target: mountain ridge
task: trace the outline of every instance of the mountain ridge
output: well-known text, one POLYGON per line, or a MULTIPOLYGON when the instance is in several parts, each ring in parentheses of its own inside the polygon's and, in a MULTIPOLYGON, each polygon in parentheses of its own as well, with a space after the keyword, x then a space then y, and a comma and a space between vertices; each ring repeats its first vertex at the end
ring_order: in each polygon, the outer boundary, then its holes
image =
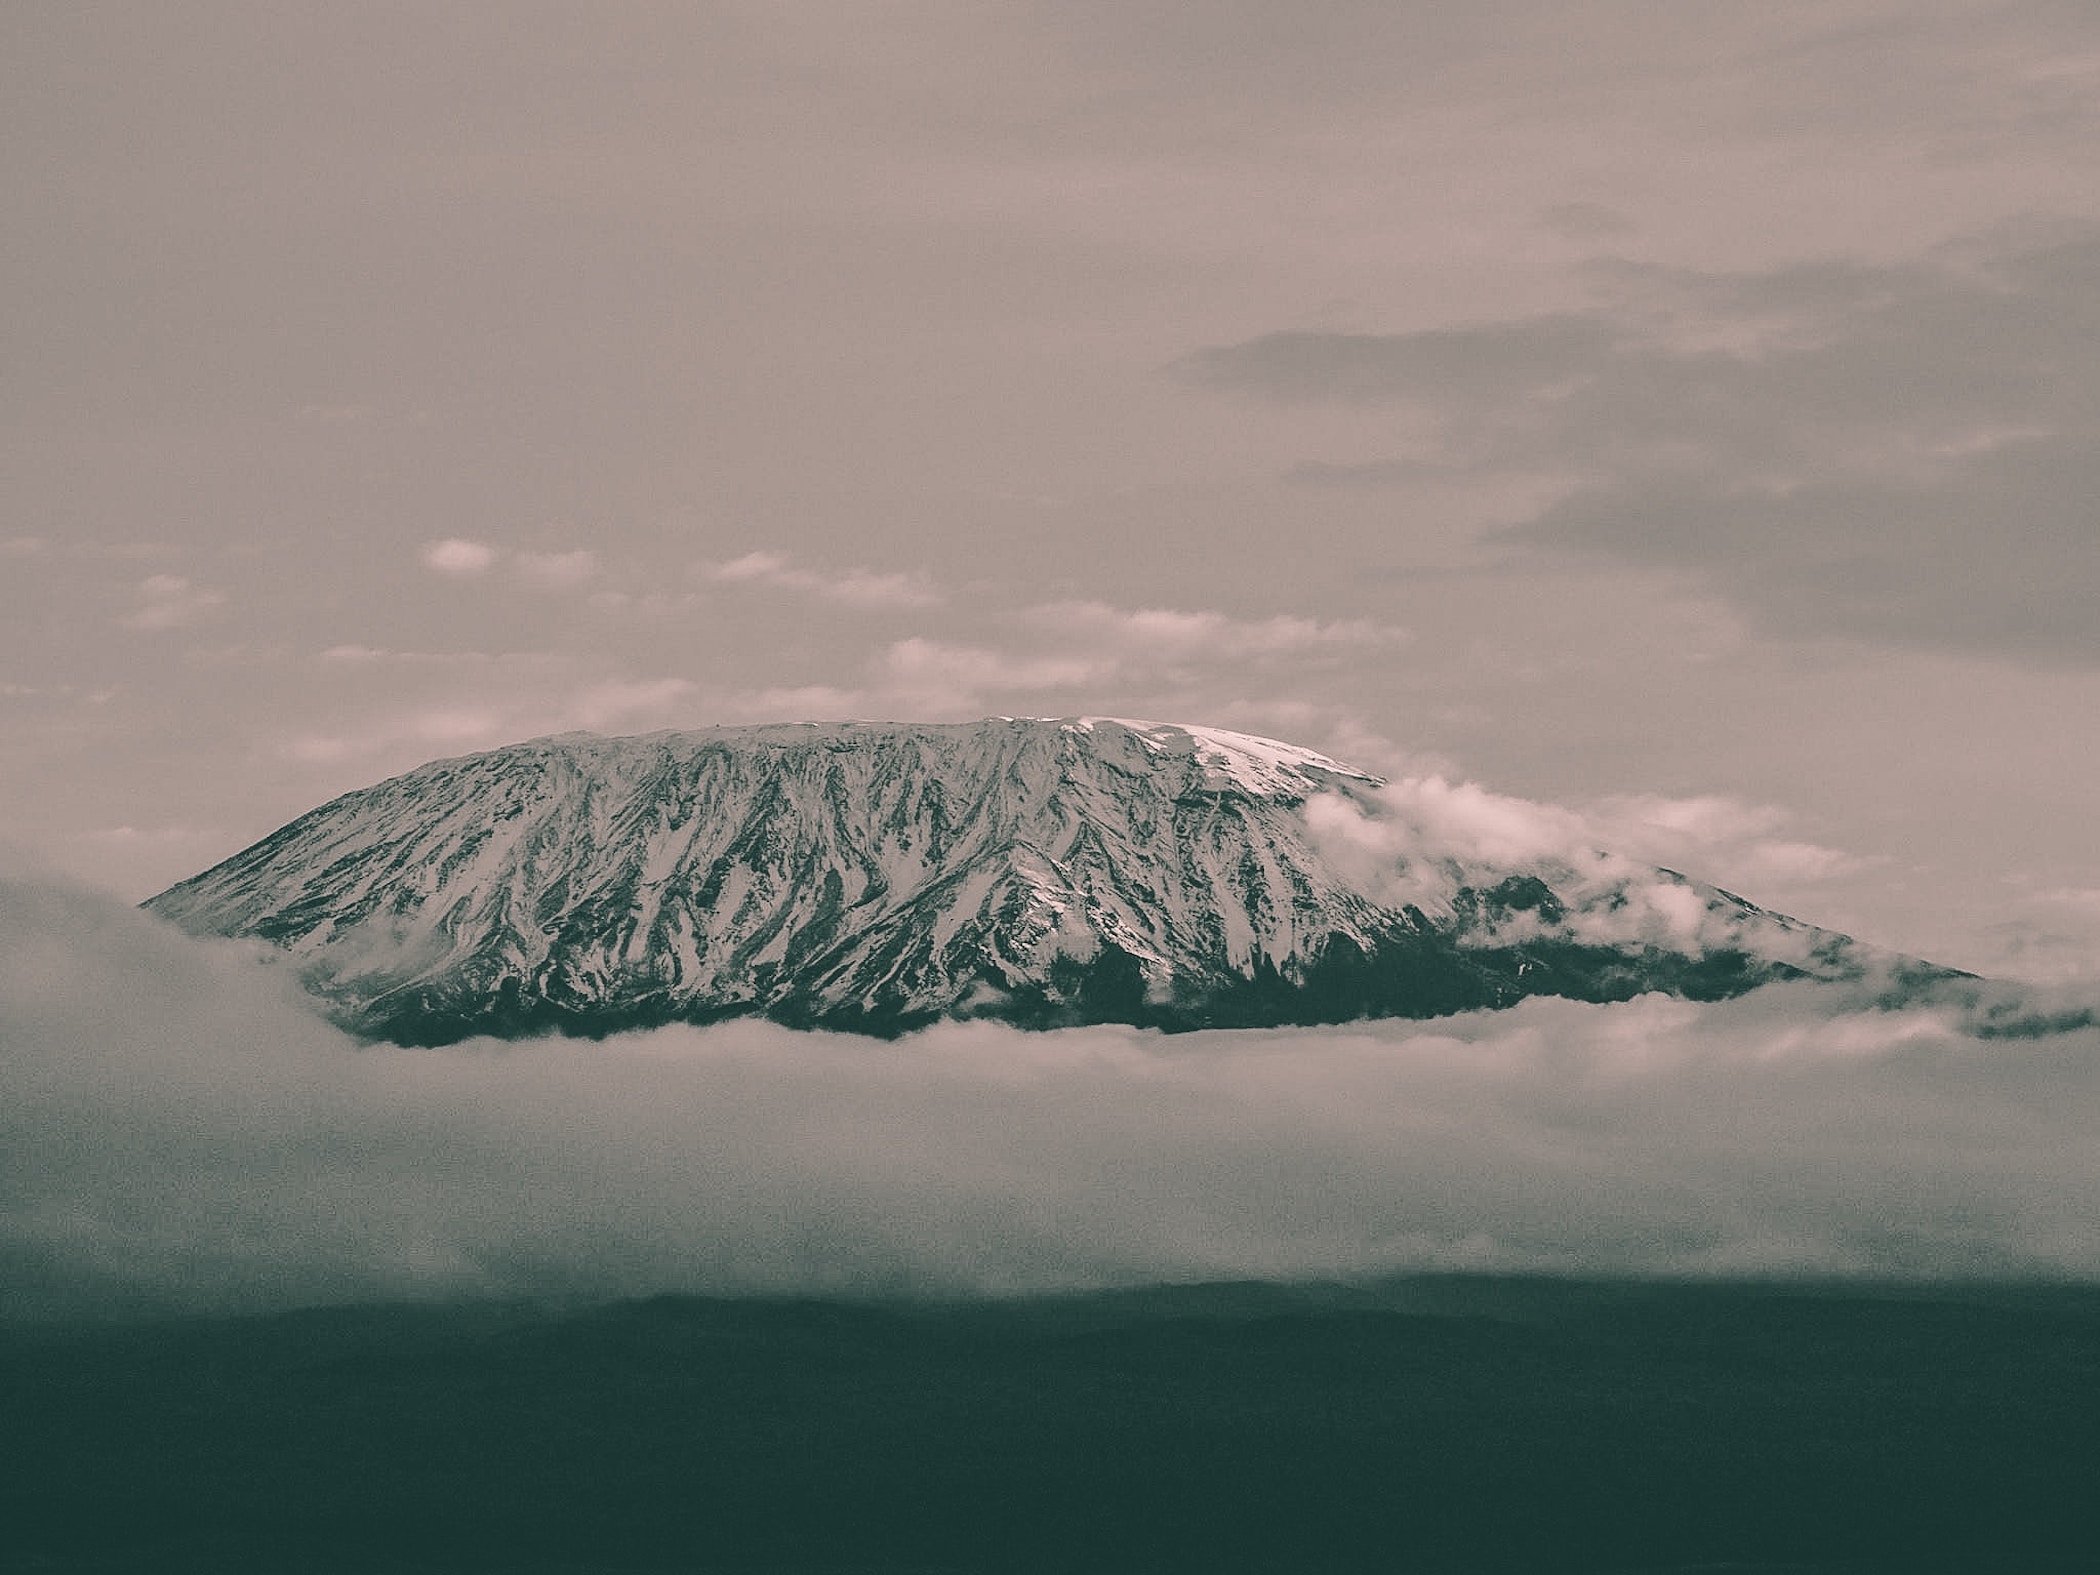
POLYGON ((997 718, 966 724, 816 723, 544 738, 427 765, 333 800, 143 905, 195 933, 255 936, 283 950, 334 1020, 366 1037, 435 1044, 479 1034, 596 1033, 756 1014, 797 1026, 896 1034, 948 1017, 991 1017, 1035 1027, 1108 1020, 1170 1029, 1433 1016, 1551 994, 1606 1001, 1653 989, 1706 999, 1789 978, 1859 978, 1872 950, 1678 874, 1596 855, 1512 866, 1459 855, 1399 823, 1380 778, 1305 748, 1217 728, 1085 717, 997 718), (1398 825, 1405 853, 1380 842, 1398 825))

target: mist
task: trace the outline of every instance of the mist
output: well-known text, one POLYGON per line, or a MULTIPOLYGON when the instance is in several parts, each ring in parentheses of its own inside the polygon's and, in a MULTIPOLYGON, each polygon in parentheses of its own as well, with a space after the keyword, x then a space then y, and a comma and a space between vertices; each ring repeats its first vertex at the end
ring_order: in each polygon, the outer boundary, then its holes
POLYGON ((1223 1278, 1352 1278, 1421 1268, 1709 1276, 2100 1277, 2100 1031, 2078 1010, 1979 1013, 1971 1002, 1890 1011, 1831 987, 1776 987, 1714 1007, 1649 996, 1611 1007, 1536 999, 1511 1010, 1439 1020, 1169 1036, 1113 1026, 1034 1034, 977 1022, 943 1025, 892 1043, 754 1023, 424 1050, 359 1045, 312 1015, 288 972, 248 945, 197 942, 101 893, 31 876, 0 883, 0 1311, 18 1317, 92 1310, 266 1308, 401 1297, 626 1295, 659 1292, 981 1295, 1223 1278))

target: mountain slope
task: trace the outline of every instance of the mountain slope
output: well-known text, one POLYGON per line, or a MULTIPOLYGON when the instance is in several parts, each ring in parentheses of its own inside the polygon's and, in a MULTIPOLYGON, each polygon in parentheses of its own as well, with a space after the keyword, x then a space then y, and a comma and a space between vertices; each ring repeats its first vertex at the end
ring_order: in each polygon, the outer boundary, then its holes
POLYGON ((1191 1027, 1437 1015, 1547 993, 1608 1000, 1655 988, 1719 997, 1777 978, 1856 976, 1866 949, 1681 877, 1601 855, 1508 868, 1457 857, 1415 835, 1402 854, 1366 850, 1395 814, 1377 779, 1307 750, 1220 730, 1117 721, 999 718, 969 725, 839 724, 727 728, 626 738, 565 735, 432 764, 327 804, 146 905, 195 933, 258 936, 285 950, 336 1018, 360 1034, 439 1043, 477 1033, 585 1032, 755 1014, 804 1025, 893 1033, 949 1015, 985 1015, 1036 1026, 1099 1020, 1191 1027))

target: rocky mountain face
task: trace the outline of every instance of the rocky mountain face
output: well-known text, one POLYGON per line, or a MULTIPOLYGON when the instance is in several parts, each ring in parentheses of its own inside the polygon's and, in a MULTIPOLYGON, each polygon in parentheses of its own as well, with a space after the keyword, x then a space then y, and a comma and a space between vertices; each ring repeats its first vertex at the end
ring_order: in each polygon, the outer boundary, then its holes
POLYGON ((1110 1020, 1172 1029, 1434 1016, 1548 993, 1604 1001, 1654 989, 1712 999, 1782 978, 1858 976, 1868 949, 1675 874, 1585 852, 1507 868, 1460 856, 1400 816, 1377 778, 1303 749, 1221 730, 1120 721, 1000 718, 967 725, 823 724, 716 729, 621 738, 566 735, 431 764, 329 803, 145 905, 196 934, 259 937, 282 949, 338 1022, 367 1037, 436 1044, 478 1034, 585 1033, 755 1014, 793 1025, 893 1034, 948 1017, 986 1016, 1035 1027, 1110 1020))

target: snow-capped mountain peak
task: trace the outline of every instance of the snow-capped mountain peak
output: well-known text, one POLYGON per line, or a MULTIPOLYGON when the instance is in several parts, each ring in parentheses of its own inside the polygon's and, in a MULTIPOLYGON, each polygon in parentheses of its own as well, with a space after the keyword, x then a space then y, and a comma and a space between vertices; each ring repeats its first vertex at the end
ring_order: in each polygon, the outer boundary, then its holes
POLYGON ((147 905, 195 932, 258 936, 282 948, 339 1020, 366 1034, 422 1042, 479 1032, 602 1031, 639 1024, 757 1014, 792 1023, 891 1032, 950 1015, 991 1015, 1037 1025, 1106 1019, 1178 1027, 1440 1014, 1548 992, 1606 999, 1653 987, 1722 995, 1774 978, 1855 971, 1853 944, 1675 875, 1600 856, 1511 868, 1454 853, 1405 819, 1378 778, 1308 749, 1221 729, 1112 718, 999 718, 971 724, 782 724, 608 738, 573 733, 431 764, 328 803, 147 905))

